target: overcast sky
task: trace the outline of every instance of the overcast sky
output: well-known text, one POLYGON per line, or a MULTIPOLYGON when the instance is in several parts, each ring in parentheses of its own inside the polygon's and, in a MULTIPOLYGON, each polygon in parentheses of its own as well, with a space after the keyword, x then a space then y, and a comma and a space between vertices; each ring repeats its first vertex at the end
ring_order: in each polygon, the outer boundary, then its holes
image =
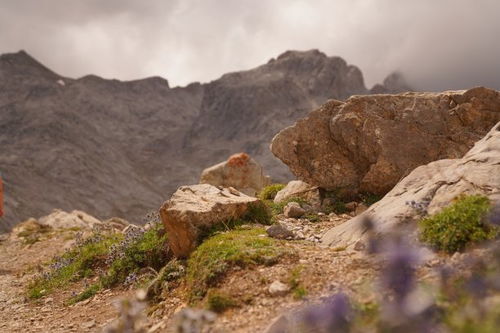
POLYGON ((193 81, 209 81, 220 77, 223 73, 255 67, 289 49, 302 50, 317 48, 331 56, 337 55, 362 69, 368 88, 394 70, 401 70, 414 85, 424 89, 451 89, 482 85, 500 89, 500 0, 135 0, 0 0, 0 53, 13 52, 23 49, 55 71, 65 76, 78 77, 91 73, 108 78, 133 79, 156 75, 167 78, 172 86, 185 85, 193 81))

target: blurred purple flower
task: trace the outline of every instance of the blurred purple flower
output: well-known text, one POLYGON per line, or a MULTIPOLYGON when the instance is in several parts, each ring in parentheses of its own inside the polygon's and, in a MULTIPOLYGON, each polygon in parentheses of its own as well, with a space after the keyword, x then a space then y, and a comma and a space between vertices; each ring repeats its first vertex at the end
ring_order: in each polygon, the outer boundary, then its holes
POLYGON ((303 317, 303 323, 307 329, 313 329, 318 332, 349 332, 351 324, 352 314, 352 308, 348 297, 343 293, 338 293, 328 298, 323 304, 311 306, 305 309, 302 315, 303 317))
POLYGON ((495 226, 500 227, 500 204, 497 204, 493 206, 489 214, 488 219, 489 223, 493 224, 495 226))
POLYGON ((402 304, 409 293, 413 290, 415 282, 415 268, 418 262, 418 256, 416 252, 406 244, 403 238, 399 237, 395 237, 389 244, 386 256, 387 261, 382 274, 382 284, 385 289, 392 291, 397 303, 402 304))

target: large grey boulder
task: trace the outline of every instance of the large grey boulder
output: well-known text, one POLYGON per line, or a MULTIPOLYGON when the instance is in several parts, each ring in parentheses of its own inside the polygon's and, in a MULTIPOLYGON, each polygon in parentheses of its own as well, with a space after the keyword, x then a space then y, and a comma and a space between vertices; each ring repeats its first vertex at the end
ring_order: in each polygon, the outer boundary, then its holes
POLYGON ((363 222, 367 217, 374 221, 375 234, 382 236, 397 227, 407 228, 407 233, 416 236, 416 222, 420 219, 422 214, 434 214, 449 204, 458 196, 464 194, 482 194, 488 196, 494 205, 500 205, 500 122, 483 138, 477 142, 474 146, 463 158, 440 160, 417 168, 401 181, 381 200, 373 205, 366 211, 343 224, 331 229, 323 236, 322 241, 325 245, 334 246, 351 246, 365 239, 367 230, 363 222), (419 205, 419 211, 414 207, 419 205))
POLYGON ((248 195, 254 196, 264 187, 270 183, 270 179, 264 175, 263 169, 260 164, 259 164, 246 153, 239 153, 231 156, 228 160, 203 170, 201 176, 200 183, 209 184, 216 186, 229 187, 233 187, 242 192, 248 195))
POLYGON ((217 187, 207 184, 197 184, 199 185, 182 186, 175 192, 169 200, 164 203, 160 210, 160 215, 168 235, 169 246, 176 257, 187 257, 195 248, 204 232, 217 225, 226 222, 231 219, 237 219, 242 217, 247 214, 252 205, 260 204, 260 200, 254 197, 248 196, 232 188, 223 188, 217 187))
POLYGON ((381 95, 353 96, 345 102, 331 100, 305 118, 277 134, 271 144, 271 151, 286 164, 297 178, 315 186, 330 190, 343 190, 348 193, 362 191, 385 195, 398 181, 416 167, 436 160, 448 158, 461 158, 500 118, 500 93, 486 88, 474 88, 466 91, 450 91, 439 93, 406 93, 395 95, 381 95))

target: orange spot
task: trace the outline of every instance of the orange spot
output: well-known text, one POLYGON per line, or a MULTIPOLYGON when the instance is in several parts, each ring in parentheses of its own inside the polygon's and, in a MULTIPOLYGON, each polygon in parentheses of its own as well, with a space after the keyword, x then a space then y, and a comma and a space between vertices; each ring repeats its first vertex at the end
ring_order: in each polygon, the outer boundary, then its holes
POLYGON ((227 163, 229 166, 236 167, 241 167, 247 165, 248 161, 250 160, 250 156, 248 154, 244 153, 238 153, 238 154, 231 155, 227 161, 227 163))

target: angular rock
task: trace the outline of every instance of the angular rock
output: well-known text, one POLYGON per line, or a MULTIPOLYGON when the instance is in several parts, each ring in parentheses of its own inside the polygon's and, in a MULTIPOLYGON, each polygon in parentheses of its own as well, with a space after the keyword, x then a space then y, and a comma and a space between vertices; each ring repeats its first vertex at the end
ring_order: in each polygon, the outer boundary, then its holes
POLYGON ((462 194, 480 194, 488 196, 494 206, 500 205, 500 121, 484 138, 477 142, 474 146, 463 158, 439 160, 417 168, 401 181, 381 200, 371 206, 368 210, 346 222, 329 230, 321 239, 324 244, 332 246, 353 246, 366 238, 366 227, 363 222, 365 218, 369 218, 373 221, 375 235, 382 236, 397 227, 404 227, 407 234, 413 235, 416 240, 416 223, 421 217, 422 212, 429 214, 434 214, 451 203, 454 199, 462 194))
POLYGON ((500 118, 500 92, 481 87, 463 91, 449 91, 441 93, 406 93, 395 95, 381 95, 353 96, 345 102, 331 100, 294 125, 283 130, 274 137, 271 146, 272 152, 285 163, 298 178, 312 185, 329 190, 342 190, 355 193, 359 191, 364 191, 376 194, 385 194, 403 177, 416 167, 436 160, 448 158, 461 158, 500 118))
POLYGON ((167 232, 170 248, 176 257, 186 257, 193 251, 198 244, 199 239, 203 232, 218 224, 223 223, 231 219, 237 219, 242 217, 247 214, 252 205, 260 204, 260 200, 256 198, 248 196, 231 188, 220 188, 207 184, 197 184, 199 185, 182 186, 175 192, 169 200, 164 203, 160 210, 160 215, 167 232))
POLYGON ((304 215, 306 211, 296 202, 289 202, 284 208, 284 214, 286 217, 293 218, 299 218, 304 215))
POLYGON ((266 231, 269 236, 273 238, 282 239, 290 239, 295 237, 295 234, 290 230, 280 223, 276 223, 269 227, 268 227, 266 231))
POLYGON ((102 225, 102 222, 90 215, 82 211, 74 210, 69 213, 58 209, 54 209, 52 213, 46 216, 39 218, 38 222, 42 225, 51 226, 49 227, 63 229, 72 228, 91 229, 97 225, 102 225))
POLYGON ((290 198, 294 197, 303 199, 310 203, 314 208, 318 208, 321 203, 321 198, 320 193, 318 187, 310 185, 300 180, 293 180, 288 183, 284 188, 277 193, 274 199, 274 203, 279 203, 284 201, 290 198))
POLYGON ((264 187, 270 184, 270 179, 264 175, 262 167, 246 153, 233 154, 227 161, 226 161, 213 166, 204 170, 203 171, 200 179, 200 183, 205 184, 210 184, 216 186, 229 187, 233 187, 242 192, 248 195, 254 196, 264 187))

